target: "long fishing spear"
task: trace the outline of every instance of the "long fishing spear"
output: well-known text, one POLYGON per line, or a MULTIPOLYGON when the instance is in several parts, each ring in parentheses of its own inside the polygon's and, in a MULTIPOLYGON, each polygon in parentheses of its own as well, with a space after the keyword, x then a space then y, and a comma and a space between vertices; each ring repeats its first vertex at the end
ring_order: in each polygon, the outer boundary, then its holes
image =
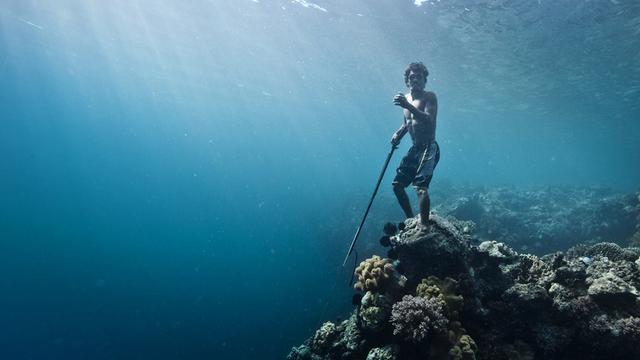
POLYGON ((362 229, 371 207, 380 185, 389 163, 394 151, 397 149, 397 145, 392 145, 390 152, 388 154, 381 172, 378 179, 374 190, 367 207, 361 222, 350 245, 348 252, 345 258, 343 264, 343 268, 346 264, 346 263, 354 248, 355 244, 362 229))

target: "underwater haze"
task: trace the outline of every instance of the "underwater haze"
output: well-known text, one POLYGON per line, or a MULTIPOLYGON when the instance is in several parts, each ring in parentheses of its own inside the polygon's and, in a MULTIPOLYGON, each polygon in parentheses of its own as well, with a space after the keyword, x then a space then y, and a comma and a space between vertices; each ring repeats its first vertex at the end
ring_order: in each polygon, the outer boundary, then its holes
MULTIPOLYGON (((346 314, 350 309, 349 269, 341 266, 353 233, 336 234, 335 229, 360 220, 338 215, 363 211, 389 148, 391 135, 402 123, 402 112, 392 104, 393 95, 404 90, 403 71, 410 61, 423 61, 429 69, 427 89, 436 92, 439 102, 437 139, 443 152, 431 188, 444 181, 476 185, 563 185, 602 186, 634 192, 640 183, 640 2, 633 0, 478 0, 390 0, 80 1, 2 0, 0 10, 0 358, 15 359, 283 359, 293 345, 303 342, 325 319, 346 314)), ((392 174, 401 156, 396 152, 379 193, 390 195, 392 174)), ((410 147, 406 138, 398 153, 410 147)))

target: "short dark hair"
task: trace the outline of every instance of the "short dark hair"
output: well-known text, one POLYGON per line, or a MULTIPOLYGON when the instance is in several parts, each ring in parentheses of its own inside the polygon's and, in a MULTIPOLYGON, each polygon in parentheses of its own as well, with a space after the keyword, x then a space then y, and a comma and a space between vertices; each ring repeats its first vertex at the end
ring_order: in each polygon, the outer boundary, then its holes
POLYGON ((411 71, 423 73, 426 79, 429 74, 427 67, 421 62, 413 62, 408 65, 408 66, 405 71, 404 76, 405 83, 408 83, 409 77, 409 75, 411 71))

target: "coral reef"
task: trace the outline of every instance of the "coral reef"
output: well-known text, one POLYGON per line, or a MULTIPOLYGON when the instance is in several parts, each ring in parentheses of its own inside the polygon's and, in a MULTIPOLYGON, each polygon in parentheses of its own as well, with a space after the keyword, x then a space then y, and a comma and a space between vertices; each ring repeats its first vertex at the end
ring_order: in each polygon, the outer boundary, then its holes
MULTIPOLYGON (((440 182, 430 192, 433 211, 445 218, 454 217, 465 235, 474 234, 469 238, 472 243, 493 240, 506 244, 519 252, 530 253, 540 256, 558 251, 562 251, 579 244, 591 245, 602 242, 611 242, 623 246, 640 247, 640 193, 620 193, 606 188, 558 186, 530 187, 495 187, 461 186, 440 182)), ((341 204, 333 212, 335 217, 330 220, 331 229, 328 239, 341 239, 357 227, 362 215, 360 207, 354 206, 354 199, 349 197, 348 204, 341 204)), ((397 200, 392 194, 381 193, 376 200, 377 211, 370 213, 367 224, 383 224, 391 219, 397 219, 399 215, 397 200)), ((378 241, 361 241, 358 255, 365 258, 382 252, 378 241)), ((379 228, 366 225, 361 234, 361 239, 380 239, 379 228)), ((398 229, 389 226, 383 237, 385 247, 391 233, 398 229)), ((365 203, 369 195, 363 193, 361 202, 365 203)))
MULTIPOLYGON (((640 252, 638 248, 624 247, 612 242, 577 246, 565 252, 555 252, 540 257, 515 251, 508 245, 495 241, 486 241, 473 246, 469 223, 435 215, 431 226, 421 226, 416 219, 407 219, 404 229, 390 237, 391 245, 398 258, 393 264, 395 272, 400 272, 408 278, 405 286, 386 292, 380 277, 366 292, 350 318, 337 325, 327 322, 303 345, 292 349, 288 359, 322 360, 377 359, 551 359, 584 360, 608 358, 623 359, 640 359, 640 252)), ((383 269, 390 261, 372 258, 360 270, 361 274, 366 268, 369 275, 360 279, 364 289, 373 269, 383 269)))
POLYGON ((487 189, 479 187, 450 187, 448 191, 434 197, 439 205, 434 207, 438 213, 454 217, 460 220, 469 220, 475 223, 476 235, 482 240, 499 240, 519 250, 542 254, 565 249, 580 243, 593 244, 605 241, 613 241, 626 246, 636 239, 637 244, 632 246, 640 246, 640 196, 636 194, 618 194, 602 188, 548 187, 527 190, 510 187, 487 189))

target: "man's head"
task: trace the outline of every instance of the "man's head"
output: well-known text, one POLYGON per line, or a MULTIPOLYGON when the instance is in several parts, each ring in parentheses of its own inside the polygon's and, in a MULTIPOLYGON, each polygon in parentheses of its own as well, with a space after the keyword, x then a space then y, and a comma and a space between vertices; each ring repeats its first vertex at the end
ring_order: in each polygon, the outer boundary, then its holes
POLYGON ((406 86, 413 90, 420 90, 424 89, 427 81, 427 77, 429 73, 425 65, 421 62, 415 62, 410 64, 409 64, 405 71, 404 78, 406 86))

